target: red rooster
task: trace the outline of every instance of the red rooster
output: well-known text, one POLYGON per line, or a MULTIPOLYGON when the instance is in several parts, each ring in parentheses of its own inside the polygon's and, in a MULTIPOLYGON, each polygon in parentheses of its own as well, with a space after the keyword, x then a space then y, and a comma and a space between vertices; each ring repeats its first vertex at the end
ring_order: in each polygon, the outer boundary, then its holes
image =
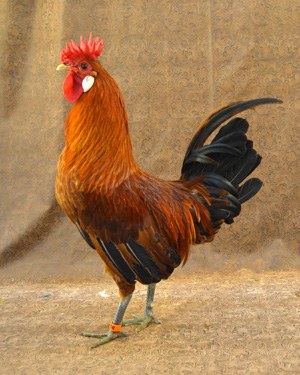
POLYGON ((141 170, 134 160, 128 127, 128 119, 122 95, 115 81, 97 60, 103 49, 103 42, 91 35, 88 40, 80 39, 80 44, 71 41, 61 53, 61 63, 56 69, 68 71, 62 88, 67 100, 74 103, 65 123, 65 146, 59 159, 56 183, 56 196, 59 203, 89 245, 98 252, 108 273, 112 276, 119 288, 121 300, 107 334, 82 334, 86 336, 101 338, 94 346, 98 346, 124 335, 121 331, 122 324, 139 324, 142 329, 152 322, 160 322, 154 317, 152 307, 156 283, 169 277, 175 268, 187 261, 191 245, 211 241, 223 223, 231 224, 241 209, 241 204, 253 197, 263 185, 258 178, 245 179, 259 164, 261 159, 246 136, 248 124, 244 118, 234 118, 222 127, 209 145, 203 145, 213 131, 237 113, 260 104, 279 103, 277 99, 265 98, 233 103, 214 112, 201 123, 188 148, 183 162, 181 177, 178 181, 165 181, 150 175, 141 170), (148 285, 145 316, 128 322, 123 322, 123 316, 134 291, 136 281, 148 285))

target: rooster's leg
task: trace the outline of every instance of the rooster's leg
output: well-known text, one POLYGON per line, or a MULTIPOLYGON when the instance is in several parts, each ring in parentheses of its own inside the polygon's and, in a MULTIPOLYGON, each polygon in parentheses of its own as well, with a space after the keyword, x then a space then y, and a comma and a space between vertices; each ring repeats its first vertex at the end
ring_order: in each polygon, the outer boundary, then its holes
POLYGON ((135 317, 135 319, 130 320, 123 322, 123 326, 134 325, 139 325, 138 331, 139 330, 141 330, 145 328, 152 322, 158 324, 162 323, 153 315, 153 301, 155 292, 155 288, 156 284, 151 284, 149 285, 148 285, 146 301, 145 309, 145 313, 143 317, 135 317))
POLYGON ((106 333, 101 334, 95 333, 81 333, 82 336, 95 338, 99 338, 102 339, 92 346, 92 348, 95 348, 99 346, 109 342, 119 337, 122 337, 127 336, 122 332, 121 331, 122 321, 127 307, 132 297, 132 294, 123 299, 119 304, 113 321, 110 325, 110 330, 106 333))

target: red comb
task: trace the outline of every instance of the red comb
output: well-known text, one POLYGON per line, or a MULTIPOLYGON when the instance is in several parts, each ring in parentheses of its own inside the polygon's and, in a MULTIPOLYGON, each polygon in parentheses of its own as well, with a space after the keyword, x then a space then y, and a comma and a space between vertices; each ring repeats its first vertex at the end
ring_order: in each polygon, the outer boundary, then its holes
POLYGON ((100 40, 97 36, 93 41, 92 32, 91 32, 88 40, 84 40, 80 35, 80 45, 75 43, 72 39, 70 43, 66 43, 66 48, 62 50, 61 55, 61 61, 64 63, 71 63, 71 64, 80 58, 84 57, 89 59, 96 60, 98 56, 100 56, 104 46, 103 40, 100 40))

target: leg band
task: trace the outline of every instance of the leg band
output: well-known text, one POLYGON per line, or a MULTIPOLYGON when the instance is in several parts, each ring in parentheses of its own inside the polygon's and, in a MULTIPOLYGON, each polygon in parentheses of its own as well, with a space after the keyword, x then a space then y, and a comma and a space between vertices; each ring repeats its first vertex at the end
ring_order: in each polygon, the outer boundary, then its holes
POLYGON ((116 324, 112 321, 109 326, 110 331, 115 333, 119 333, 121 331, 122 325, 123 324, 116 324))

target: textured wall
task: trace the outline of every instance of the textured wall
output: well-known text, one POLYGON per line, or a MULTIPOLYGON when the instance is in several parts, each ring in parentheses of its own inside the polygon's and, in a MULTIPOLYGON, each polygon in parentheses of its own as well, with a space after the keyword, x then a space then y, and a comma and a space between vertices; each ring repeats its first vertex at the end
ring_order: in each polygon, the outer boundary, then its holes
POLYGON ((273 268, 300 267, 299 236, 299 102, 299 4, 298 0, 210 1, 98 1, 56 0, 35 1, 5 0, 0 3, 0 42, 2 54, 1 81, 1 226, 0 259, 2 279, 38 279, 83 278, 98 277, 102 271, 96 254, 88 249, 73 226, 63 216, 53 200, 53 185, 57 158, 63 145, 63 123, 69 108, 63 97, 61 89, 63 75, 54 71, 59 61, 60 50, 71 37, 77 40, 80 34, 87 36, 91 30, 105 40, 105 48, 101 58, 103 64, 118 82, 124 94, 129 114, 135 156, 144 169, 162 177, 174 179, 179 176, 181 162, 188 143, 198 122, 214 108, 230 101, 266 96, 280 97, 285 103, 279 106, 266 106, 245 113, 251 124, 250 133, 264 159, 256 175, 266 183, 259 195, 244 207, 242 214, 233 226, 222 229, 214 243, 195 250, 191 261, 184 272, 251 267, 258 269, 273 268))

